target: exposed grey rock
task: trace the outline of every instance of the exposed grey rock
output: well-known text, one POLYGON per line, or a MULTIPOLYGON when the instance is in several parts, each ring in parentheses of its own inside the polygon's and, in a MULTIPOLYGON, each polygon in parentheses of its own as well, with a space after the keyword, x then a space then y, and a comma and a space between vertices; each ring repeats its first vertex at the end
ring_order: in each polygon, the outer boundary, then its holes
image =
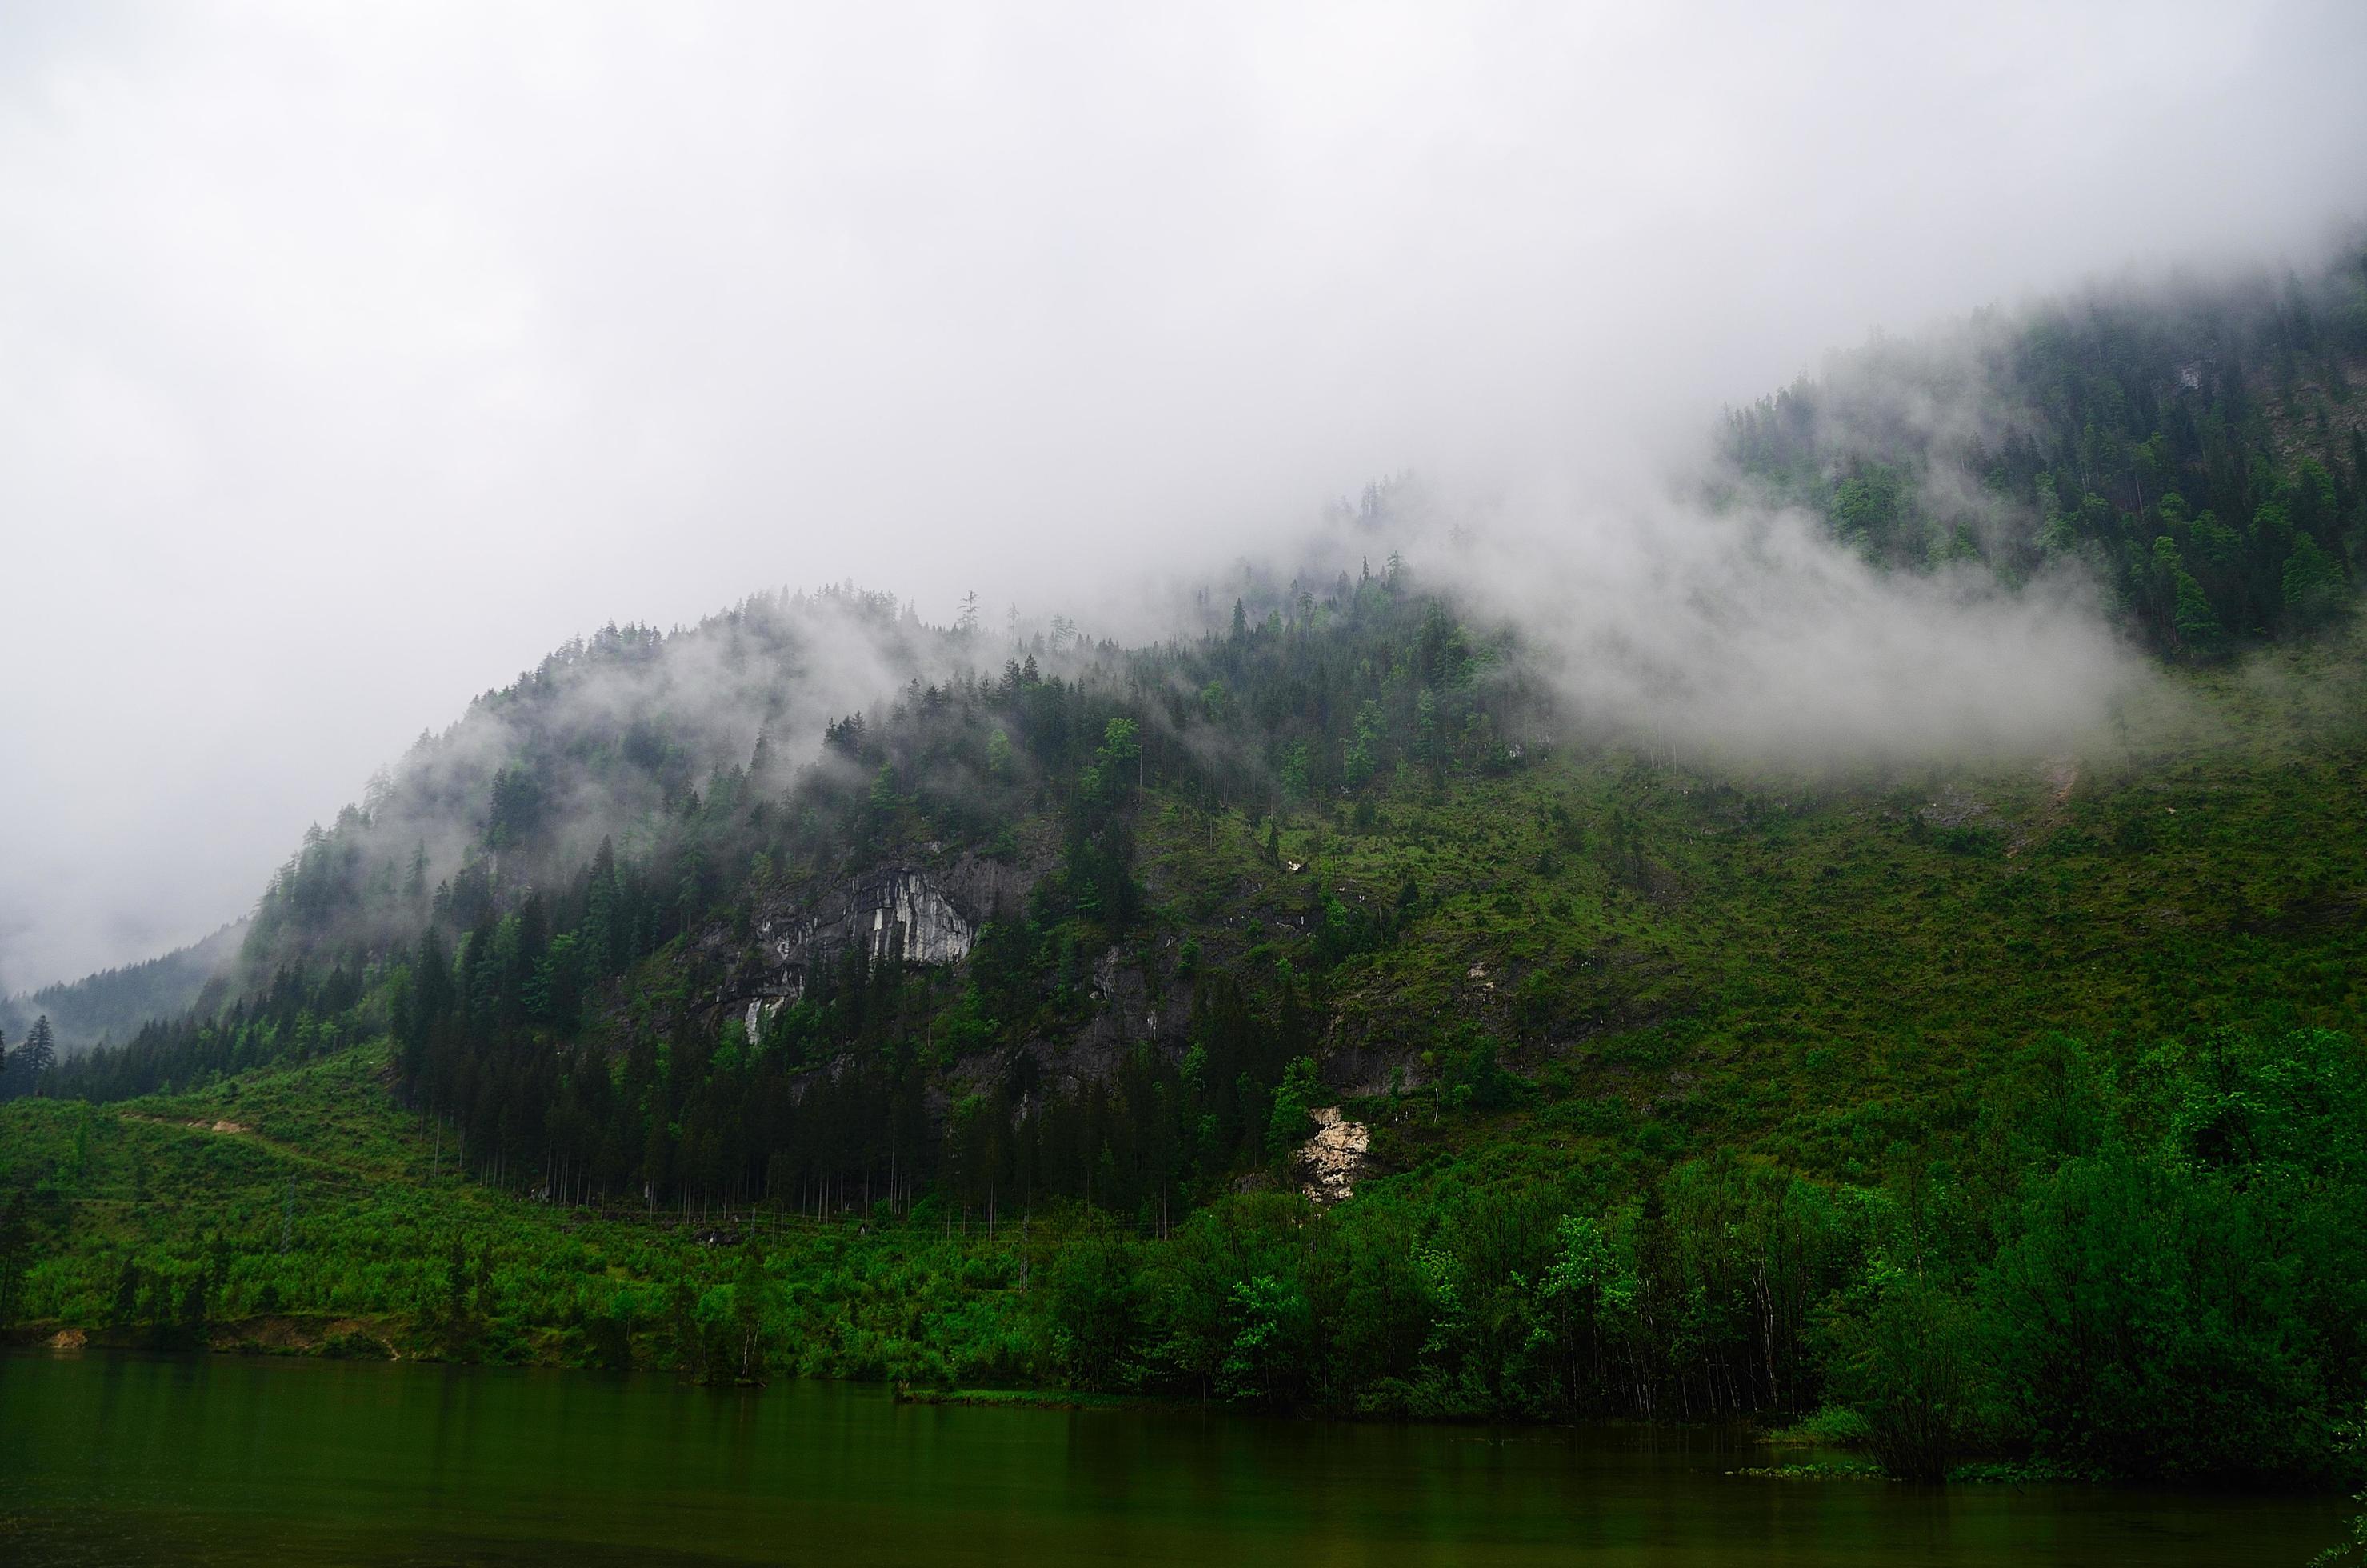
MULTIPOLYGON (((928 966, 957 965, 968 956, 981 926, 1000 910, 1017 917, 1035 881, 1053 863, 1054 848, 1048 842, 1009 862, 973 855, 886 863, 767 901, 753 912, 752 943, 725 959, 728 972, 709 1004, 742 1019, 752 1042, 759 1043, 782 1009, 805 994, 810 982, 858 949, 874 963, 891 960, 928 966)), ((955 1080, 980 1089, 1010 1070, 1014 1057, 1030 1057, 1047 1093, 1073 1093, 1086 1083, 1110 1079, 1128 1052, 1143 1045, 1178 1054, 1187 1046, 1194 986, 1167 973, 1172 952, 1158 960, 1156 978, 1137 957, 1114 947, 1098 955, 1090 969, 1090 1017, 1056 1038, 1033 1038, 964 1060, 954 1067, 955 1080)), ((707 938, 719 958, 729 939, 719 928, 707 938)))
POLYGON ((753 963, 738 964, 718 1001, 742 1005, 744 1023, 754 1040, 781 1006, 803 995, 812 976, 857 949, 871 962, 897 961, 934 966, 957 964, 968 956, 980 926, 1001 906, 1016 911, 1036 869, 964 856, 933 868, 898 861, 873 867, 798 896, 776 898, 757 912, 753 963))
POLYGON ((967 956, 982 916, 964 912, 926 872, 901 866, 876 868, 828 888, 810 903, 774 908, 757 922, 756 932, 772 992, 791 999, 802 994, 808 977, 821 966, 839 961, 850 949, 860 949, 872 962, 895 960, 926 964, 953 964, 967 956))

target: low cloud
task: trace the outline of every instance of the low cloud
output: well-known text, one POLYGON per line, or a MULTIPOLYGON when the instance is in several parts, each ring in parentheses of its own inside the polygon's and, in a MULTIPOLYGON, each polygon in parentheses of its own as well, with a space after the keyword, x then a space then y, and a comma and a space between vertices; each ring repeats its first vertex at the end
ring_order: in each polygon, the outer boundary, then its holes
MULTIPOLYGON (((1458 495, 1557 494, 1522 475, 1620 468, 1605 460, 1784 382, 1831 346, 2154 256, 2298 252, 2367 181, 2366 14, 2353 3, 1989 7, 1976 19, 1886 6, 1770 15, 1722 7, 1061 6, 415 6, 381 9, 202 0, 171 7, 23 8, 0 25, 0 517, 9 660, 0 700, 0 984, 21 987, 149 953, 210 930, 408 734, 446 726, 470 693, 605 619, 685 623, 764 583, 866 582, 949 620, 963 592, 1123 632, 1107 585, 1150 569, 1176 581, 1285 535, 1316 498, 1410 467, 1458 495)), ((1912 584, 1891 604, 1771 522, 1736 530, 1788 585, 1784 610, 1754 605, 1691 518, 1564 488, 1515 531, 1481 507, 1517 599, 1545 561, 1569 582, 1518 609, 1603 712, 1670 711, 1670 690, 1754 733, 1785 682, 1860 690, 1875 720, 1810 727, 1834 737, 1915 733, 1923 715, 1890 691, 1891 633, 1840 647, 1818 618, 1948 616, 2008 665, 2088 657, 2019 608, 1912 584), (1717 679, 1685 655, 1716 644, 1743 662, 1717 679), (1648 616, 1628 597, 1666 581, 1674 597, 1648 616)), ((1942 671, 1968 723, 2002 724, 2017 706, 1969 653, 1942 671)))
POLYGON ((1574 504, 1564 525, 1479 533, 1447 568, 1452 578, 1524 631, 1535 661, 1577 716, 1696 756, 1814 767, 2034 754, 2069 744, 2094 732, 2116 703, 2156 676, 2112 629, 2089 581, 2071 570, 2008 590, 1982 566, 1944 567, 1925 576, 1876 569, 1834 541, 1820 522, 1795 510, 1713 515, 1671 504, 1606 516, 1574 504))

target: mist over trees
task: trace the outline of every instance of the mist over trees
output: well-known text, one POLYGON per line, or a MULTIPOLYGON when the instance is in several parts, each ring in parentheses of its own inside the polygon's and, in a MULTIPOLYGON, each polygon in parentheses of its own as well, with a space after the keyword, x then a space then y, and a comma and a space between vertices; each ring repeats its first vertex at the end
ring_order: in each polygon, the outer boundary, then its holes
MULTIPOLYGON (((1261 818, 1391 777, 1444 780, 1455 767, 1509 768, 1545 707, 1503 668, 1510 643, 1479 641, 1393 569, 1325 589, 1270 592, 1239 631, 1127 652, 1035 639, 991 674, 968 669, 939 684, 912 677, 884 709, 828 722, 819 756, 797 769, 776 761, 769 730, 742 763, 691 771, 703 709, 684 726, 585 697, 550 666, 480 705, 534 750, 504 766, 478 765, 485 812, 455 872, 430 884, 425 852, 391 856, 456 769, 391 786, 310 841, 257 906, 243 961, 274 977, 217 1017, 193 1017, 77 1062, 81 1081, 111 1096, 332 1047, 379 1019, 402 1041, 404 1076, 470 1140, 472 1165, 559 1170, 591 1191, 727 1202, 788 1185, 837 1193, 845 1183, 908 1196, 939 1161, 921 1091, 960 1056, 1076 1028, 1091 1014, 1091 965, 1140 921, 1129 818, 1139 790, 1157 788, 1206 812, 1245 808, 1261 818), (655 1033, 706 1016, 723 949, 745 940, 755 909, 883 859, 964 853, 1041 869, 1025 901, 988 912, 964 978, 852 953, 752 1042, 736 1018, 706 1038, 626 1045, 620 1084, 602 1072, 629 1002, 655 1033), (576 860, 583 829, 549 801, 655 802, 576 860), (623 735, 585 735, 552 712, 631 713, 623 735), (798 1074, 852 1054, 865 1065, 790 1092, 798 1074), (644 962, 663 949, 689 960, 659 981, 644 962), (587 1034, 601 1041, 571 1060, 548 1042, 587 1034), (385 1009, 345 1022, 368 990, 385 1009), (668 1100, 715 1079, 696 1105, 668 1100)), ((1098 1148, 1102 1119, 1150 1130, 1120 1145, 1175 1144, 1129 1176, 1172 1208, 1195 1167, 1210 1177, 1266 1142, 1270 1089, 1311 1043, 1304 983, 1292 982, 1256 1007, 1220 979, 1199 1001, 1200 1067, 1145 1056, 1116 1085, 1093 1085, 1036 1131, 1046 1140, 1098 1148)), ((949 1142, 967 1192, 1086 1191, 1092 1159, 975 1134, 1039 1094, 1017 1069, 956 1109, 949 1142)), ((1314 910, 1331 960, 1389 939, 1392 919, 1320 899, 1314 910)), ((755 679, 743 612, 683 636, 755 679)))
POLYGON ((2367 247, 2354 242, 2324 269, 2209 283, 2188 278, 2148 290, 2102 288, 2023 313, 1986 315, 1941 341, 1880 341, 1728 417, 1724 451, 1738 475, 1780 500, 1813 509, 1843 545, 1895 570, 1978 565, 2012 583, 2071 565, 2106 585, 2113 613, 2155 651, 2198 658, 2324 624, 2348 607, 2367 548, 2361 478, 2367 455, 2367 247))
MULTIPOLYGON (((2367 1081, 2339 958, 2356 910, 2344 729, 2298 721, 2291 756, 2197 762, 2160 783, 2214 809, 2180 816, 2154 800, 2153 754, 2101 721, 2128 661, 2046 665, 2053 653, 2112 647, 2092 619, 2032 649, 1988 649, 2000 626, 2059 630, 2072 600, 2045 597, 2064 576, 2153 652, 2149 680, 2203 682, 2247 642, 2281 642, 2353 689, 2350 586, 2367 474, 2347 381, 2362 362, 2356 271, 2146 307, 2108 301, 2063 307, 1926 350, 1885 346, 1738 414, 1725 426, 1731 469, 1687 525, 1728 542, 1656 580, 1631 562, 1563 600, 1580 553, 1441 519, 1412 481, 1381 484, 1331 517, 1288 567, 1252 565, 1191 593, 1166 636, 1098 637, 1064 617, 1001 626, 967 602, 953 626, 855 588, 755 597, 697 627, 606 627, 425 736, 363 799, 307 835, 261 896, 219 988, 128 1037, 35 1070, 29 1041, 6 1047, 0 1092, 109 1104, 144 1096, 213 1096, 313 1066, 368 1079, 453 1179, 509 1203, 712 1235, 757 1220, 925 1232, 1019 1270, 1039 1221, 1059 1227, 1037 1295, 995 1272, 1002 1305, 1039 1337, 996 1347, 832 1343, 816 1365, 868 1375, 995 1373, 1343 1415, 1784 1417, 1828 1409, 1897 1474, 1936 1480, 1970 1453, 2014 1453, 2052 1473, 2316 1483, 2345 1472, 2344 1415, 2365 1386, 2359 1201, 2367 1081), (2048 721, 1982 733, 2043 789, 2020 819, 1964 800, 1927 749, 1964 726, 1939 688, 1984 659, 2001 671, 1981 699, 1998 711, 2028 695, 2048 721), (1942 715, 1894 761, 1833 744, 1806 710, 1767 697, 1867 664, 1920 632, 1945 654, 1855 702, 1864 728, 1919 697, 1942 715), (1316 1204, 1294 1162, 1338 1100, 1419 1153, 1338 1205, 1316 1204), (1758 697, 1766 731, 1805 732, 1816 767, 1697 766, 1665 744, 1758 697), (923 881, 951 914, 933 957, 882 905, 863 939, 822 941, 822 910, 882 876, 923 881), (1666 642, 1592 651, 1580 635, 1601 595, 1680 630, 1666 642), (2101 879, 2127 873, 2135 911, 2071 971, 2101 879), (1693 649, 1758 566, 1771 597, 1744 638, 1693 649), (1879 637, 1797 613, 1802 582, 1838 585, 1826 603, 1880 605, 1879 637), (1720 660, 1798 652, 1791 686, 1714 687, 1720 660), (1717 1071, 1748 1147, 1712 1142, 1697 1080, 1717 1071), (2090 1039, 2049 1027, 2056 996, 2077 990, 2090 1039), (2042 755, 2075 720, 2095 745, 2042 755)), ((505 1298, 483 1246, 455 1239, 436 1280, 440 1354, 497 1343, 505 1319, 540 1312, 612 1366, 656 1355, 718 1381, 754 1378, 811 1295, 779 1290, 748 1242, 707 1293, 505 1298)), ((119 1324, 189 1341, 232 1271, 126 1256, 119 1324)))
POLYGON ((0 1098, 40 1093, 59 1059, 55 1033, 47 1015, 38 1016, 13 1049, 7 1049, 5 1034, 0 1034, 0 1098))
POLYGON ((50 985, 30 993, 0 998, 0 1028, 21 1033, 40 1016, 51 1019, 58 1051, 68 1053, 108 1040, 124 1041, 150 1020, 174 1017, 197 1005, 210 981, 229 984, 223 971, 232 965, 244 934, 244 922, 234 922, 199 942, 153 960, 100 971, 74 982, 50 985))

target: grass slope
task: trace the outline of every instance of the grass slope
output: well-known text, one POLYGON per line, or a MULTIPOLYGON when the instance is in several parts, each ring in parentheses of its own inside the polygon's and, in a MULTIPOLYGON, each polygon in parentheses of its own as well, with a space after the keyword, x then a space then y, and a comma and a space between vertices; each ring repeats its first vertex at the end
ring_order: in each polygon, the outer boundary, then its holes
MULTIPOLYGON (((390 1097, 383 1047, 370 1044, 296 1068, 245 1074, 199 1092, 102 1106, 26 1100, 6 1107, 0 1184, 35 1182, 34 1221, 44 1236, 23 1282, 19 1340, 79 1329, 96 1343, 185 1343, 180 1299, 190 1278, 208 1275, 205 1339, 215 1347, 610 1365, 667 1346, 685 1289, 695 1318, 725 1316, 744 1231, 681 1215, 597 1216, 549 1208, 452 1176, 453 1155, 390 1097), (127 1260, 142 1270, 130 1301, 118 1300, 127 1260)), ((1025 1377, 1040 1340, 1024 1288, 1025 1244, 1051 1245, 1049 1230, 968 1236, 923 1218, 895 1226, 769 1220, 760 1238, 769 1278, 765 1316, 776 1363, 800 1373, 947 1381, 1025 1377)))

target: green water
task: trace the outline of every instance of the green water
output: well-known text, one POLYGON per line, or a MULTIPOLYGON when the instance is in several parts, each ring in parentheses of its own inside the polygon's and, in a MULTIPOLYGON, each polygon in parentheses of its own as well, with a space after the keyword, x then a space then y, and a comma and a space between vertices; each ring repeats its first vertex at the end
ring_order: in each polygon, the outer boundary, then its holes
POLYGON ((788 1382, 757 1392, 709 1392, 656 1377, 216 1358, 175 1359, 94 1356, 0 1358, 0 1563, 425 1562, 1168 1563, 1214 1565, 1595 1563, 2300 1564, 2334 1536, 2335 1500, 2259 1499, 2066 1486, 1918 1489, 1864 1481, 1778 1482, 1727 1475, 1769 1455, 1716 1434, 1415 1427, 1263 1421, 1189 1414, 900 1406, 875 1388, 788 1382))

